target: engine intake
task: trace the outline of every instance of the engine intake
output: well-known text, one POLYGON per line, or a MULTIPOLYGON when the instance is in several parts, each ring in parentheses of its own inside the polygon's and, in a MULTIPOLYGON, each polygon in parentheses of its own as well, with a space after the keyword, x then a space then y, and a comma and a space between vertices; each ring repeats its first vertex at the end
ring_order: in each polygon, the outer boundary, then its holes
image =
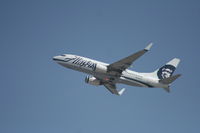
POLYGON ((86 75, 85 82, 92 85, 97 85, 95 86, 101 85, 101 81, 92 76, 93 77, 87 76, 86 75))

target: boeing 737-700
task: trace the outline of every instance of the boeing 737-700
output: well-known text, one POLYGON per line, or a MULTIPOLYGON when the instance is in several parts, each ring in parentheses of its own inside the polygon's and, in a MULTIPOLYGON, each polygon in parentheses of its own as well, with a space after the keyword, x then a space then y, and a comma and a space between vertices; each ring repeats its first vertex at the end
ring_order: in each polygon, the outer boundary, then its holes
POLYGON ((119 84, 124 84, 128 85, 141 87, 158 88, 163 88, 168 92, 170 92, 170 84, 179 77, 181 76, 181 74, 173 75, 172 75, 174 72, 180 61, 180 59, 176 58, 173 59, 160 68, 154 71, 155 72, 145 73, 141 73, 133 71, 128 69, 135 60, 136 60, 148 51, 149 51, 152 46, 151 42, 147 47, 131 55, 113 63, 109 64, 94 60, 84 57, 76 55, 69 54, 65 54, 53 57, 53 60, 64 67, 89 74, 91 76, 86 76, 85 81, 85 82, 89 84, 99 86, 97 85, 102 85, 109 90, 112 94, 121 95, 122 95, 125 90, 125 88, 121 89, 122 90, 117 90, 116 84, 121 83, 119 84))

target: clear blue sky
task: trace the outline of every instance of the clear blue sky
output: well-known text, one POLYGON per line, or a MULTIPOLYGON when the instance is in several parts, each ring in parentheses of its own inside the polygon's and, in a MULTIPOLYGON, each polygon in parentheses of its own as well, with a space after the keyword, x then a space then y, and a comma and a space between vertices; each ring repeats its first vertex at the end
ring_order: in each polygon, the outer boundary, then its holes
POLYGON ((24 1, 0 0, 0 54, 1 58, 0 67, 0 133, 122 133, 190 133, 196 133, 200 132, 200 92, 199 82, 200 66, 199 60, 200 38, 200 2, 196 0, 128 0, 95 0, 87 1, 65 0, 61 1, 55 0, 24 1), (66 53, 75 54, 110 63, 129 55, 145 47, 149 42, 153 42, 154 45, 150 52, 145 55, 134 63, 132 70, 143 72, 150 72, 161 66, 176 56, 182 60, 176 72, 184 74, 181 78, 174 82, 172 86, 172 93, 168 94, 163 89, 155 88, 141 88, 123 85, 117 85, 121 88, 124 87, 127 89, 124 95, 120 97, 111 94, 102 86, 98 87, 92 86, 84 83, 85 74, 70 70, 60 66, 51 60, 53 56, 66 53))

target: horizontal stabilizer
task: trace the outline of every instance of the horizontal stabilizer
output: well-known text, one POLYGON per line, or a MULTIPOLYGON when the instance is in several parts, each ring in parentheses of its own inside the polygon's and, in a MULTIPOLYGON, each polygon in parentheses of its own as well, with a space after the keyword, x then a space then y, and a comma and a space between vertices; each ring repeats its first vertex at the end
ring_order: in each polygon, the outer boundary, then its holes
POLYGON ((178 75, 171 76, 171 77, 159 80, 160 83, 166 84, 170 84, 174 81, 179 77, 182 75, 180 74, 176 74, 178 75))

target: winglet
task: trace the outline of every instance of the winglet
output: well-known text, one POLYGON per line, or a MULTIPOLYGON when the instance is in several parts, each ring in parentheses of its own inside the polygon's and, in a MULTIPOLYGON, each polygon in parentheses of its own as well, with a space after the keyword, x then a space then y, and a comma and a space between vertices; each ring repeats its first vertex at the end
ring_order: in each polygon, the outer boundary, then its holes
POLYGON ((149 46, 148 44, 144 50, 149 51, 153 44, 154 43, 150 43, 149 46))
POLYGON ((125 89, 124 87, 123 90, 122 88, 119 92, 118 90, 118 95, 120 96, 124 93, 125 89))

